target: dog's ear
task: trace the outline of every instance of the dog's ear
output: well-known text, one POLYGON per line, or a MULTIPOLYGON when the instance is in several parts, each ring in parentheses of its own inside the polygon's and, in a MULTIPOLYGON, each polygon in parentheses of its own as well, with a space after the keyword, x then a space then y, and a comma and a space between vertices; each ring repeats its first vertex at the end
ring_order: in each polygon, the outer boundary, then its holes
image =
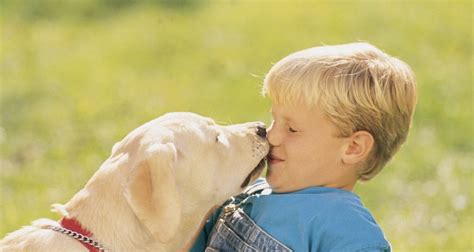
POLYGON ((144 160, 140 161, 137 166, 133 168, 127 186, 125 195, 130 205, 138 218, 157 240, 161 242, 166 242, 173 238, 176 234, 180 223, 181 211, 175 177, 174 166, 176 162, 177 152, 174 144, 170 143, 164 144, 159 143, 149 146, 145 152, 145 156, 144 160))

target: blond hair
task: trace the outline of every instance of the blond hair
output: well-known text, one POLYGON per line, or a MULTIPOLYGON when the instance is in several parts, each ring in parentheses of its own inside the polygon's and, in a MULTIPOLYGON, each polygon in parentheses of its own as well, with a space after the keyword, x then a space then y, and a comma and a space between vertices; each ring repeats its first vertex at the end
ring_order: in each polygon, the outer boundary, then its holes
POLYGON ((336 125, 340 137, 346 137, 359 130, 365 130, 372 134, 374 141, 374 147, 359 171, 359 180, 369 180, 377 174, 398 150, 406 139, 411 123, 416 103, 416 84, 414 75, 409 66, 400 60, 390 56, 369 43, 353 43, 340 45, 315 47, 296 52, 287 56, 275 64, 265 77, 262 94, 270 97, 273 103, 292 105, 302 103, 307 106, 320 108, 332 123, 336 125))

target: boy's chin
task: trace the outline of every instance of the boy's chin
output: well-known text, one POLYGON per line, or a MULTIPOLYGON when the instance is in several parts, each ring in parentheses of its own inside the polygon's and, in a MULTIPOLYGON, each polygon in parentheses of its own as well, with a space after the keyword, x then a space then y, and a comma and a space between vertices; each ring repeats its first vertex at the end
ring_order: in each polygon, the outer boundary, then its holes
POLYGON ((276 174, 270 170, 272 169, 271 168, 267 169, 266 177, 266 181, 270 186, 271 187, 273 192, 283 192, 282 189, 282 183, 283 182, 279 181, 277 174, 276 174))

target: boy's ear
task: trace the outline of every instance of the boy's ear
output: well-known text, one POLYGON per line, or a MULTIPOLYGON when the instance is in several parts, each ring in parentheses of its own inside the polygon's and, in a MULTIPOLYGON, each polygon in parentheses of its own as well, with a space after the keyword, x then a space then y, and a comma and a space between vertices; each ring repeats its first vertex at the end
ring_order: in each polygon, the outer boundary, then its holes
POLYGON ((346 143, 342 157, 342 163, 352 165, 362 162, 366 160, 372 149, 374 144, 374 140, 373 135, 366 131, 357 131, 347 138, 346 143))

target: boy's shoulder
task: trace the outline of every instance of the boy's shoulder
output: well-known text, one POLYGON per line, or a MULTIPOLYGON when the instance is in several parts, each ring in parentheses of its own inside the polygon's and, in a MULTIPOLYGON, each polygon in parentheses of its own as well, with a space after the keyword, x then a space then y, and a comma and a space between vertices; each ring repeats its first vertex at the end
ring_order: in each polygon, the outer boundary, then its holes
POLYGON ((280 193, 272 192, 270 186, 264 178, 259 178, 256 182, 245 189, 244 192, 247 195, 258 195, 252 199, 256 209, 279 209, 279 212, 291 213, 302 217, 307 220, 310 219, 318 219, 318 222, 330 221, 333 217, 340 219, 340 216, 344 216, 347 218, 361 218, 371 222, 375 222, 369 210, 365 208, 360 199, 355 193, 341 189, 325 187, 316 187, 306 188, 298 191, 287 193, 280 193))
POLYGON ((341 189, 325 187, 315 187, 303 189, 299 191, 288 193, 275 193, 271 191, 271 188, 264 178, 259 178, 256 182, 246 188, 243 192, 246 195, 258 195, 251 200, 254 204, 255 210, 277 209, 282 213, 289 213, 300 216, 306 220, 313 219, 320 225, 327 222, 328 223, 343 222, 341 225, 345 223, 354 223, 369 225, 377 225, 370 210, 365 207, 359 197, 355 193, 341 189))
MULTIPOLYGON (((350 248, 348 251, 354 251, 358 249, 371 247, 378 248, 390 248, 389 244, 385 238, 382 230, 373 217, 369 210, 363 205, 361 200, 355 193, 348 191, 334 188, 322 187, 312 187, 289 193, 273 193, 254 198, 251 216, 260 224, 269 231, 279 233, 281 229, 291 229, 296 226, 303 229, 308 236, 306 239, 311 240, 317 240, 321 241, 320 245, 330 250, 330 248, 337 248, 341 249, 350 248), (279 222, 279 227, 273 224, 279 222)), ((262 186, 266 183, 263 178, 256 183, 262 186)), ((252 188, 258 188, 258 185, 252 188)), ((288 233, 283 230, 282 233, 288 233)))
POLYGON ((386 238, 382 229, 376 221, 369 209, 365 207, 360 199, 357 195, 348 193, 334 194, 340 197, 326 197, 320 203, 326 205, 320 213, 315 213, 314 217, 309 224, 315 235, 325 241, 325 244, 332 248, 348 249, 350 251, 362 250, 366 248, 374 248, 381 249, 375 251, 390 251, 390 245, 386 238), (333 239, 336 237, 344 237, 340 239, 333 239))

